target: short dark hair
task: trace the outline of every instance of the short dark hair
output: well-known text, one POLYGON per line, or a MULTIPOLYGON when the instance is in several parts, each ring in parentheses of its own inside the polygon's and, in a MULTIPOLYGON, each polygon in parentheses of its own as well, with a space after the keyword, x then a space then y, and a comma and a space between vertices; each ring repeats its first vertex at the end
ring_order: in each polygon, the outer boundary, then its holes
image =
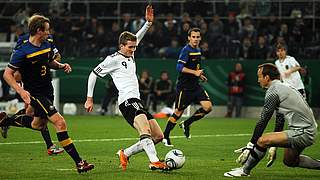
POLYGON ((118 40, 119 45, 126 45, 127 43, 127 41, 137 41, 137 37, 132 33, 127 31, 125 31, 121 33, 119 37, 119 42, 118 40))
POLYGON ((35 14, 33 15, 29 18, 28 25, 30 35, 32 36, 36 34, 38 29, 40 29, 42 31, 46 30, 45 29, 45 23, 49 23, 50 25, 50 21, 49 18, 46 17, 38 14, 35 14))
POLYGON ((269 76, 271 80, 278 79, 280 79, 280 73, 277 67, 275 67, 277 66, 271 63, 263 63, 265 64, 258 65, 258 69, 262 68, 262 72, 263 76, 269 75, 267 76, 269 76))
POLYGON ((283 43, 278 43, 276 46, 276 50, 282 49, 286 50, 286 45, 283 43))
POLYGON ((195 28, 197 27, 189 29, 188 34, 188 36, 191 36, 191 33, 194 32, 201 32, 200 29, 201 28, 195 28))

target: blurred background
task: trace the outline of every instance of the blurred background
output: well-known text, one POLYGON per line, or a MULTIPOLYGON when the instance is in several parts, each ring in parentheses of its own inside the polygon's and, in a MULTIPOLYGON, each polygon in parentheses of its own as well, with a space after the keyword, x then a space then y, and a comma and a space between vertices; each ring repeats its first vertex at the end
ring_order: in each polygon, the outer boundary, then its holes
MULTIPOLYGON (((135 33, 144 23, 145 6, 151 1, 155 11, 155 22, 145 36, 136 53, 138 75, 144 70, 148 72, 153 82, 150 88, 149 94, 154 93, 154 82, 160 78, 161 71, 167 71, 170 79, 174 84, 177 74, 175 66, 180 49, 186 44, 188 30, 193 27, 200 27, 202 35, 201 49, 202 48, 203 67, 210 81, 204 85, 215 105, 225 107, 228 101, 228 73, 234 69, 236 63, 241 63, 243 71, 246 75, 244 97, 244 107, 255 107, 263 104, 263 91, 259 88, 256 78, 256 66, 264 62, 274 62, 276 58, 274 48, 276 43, 282 42, 287 45, 289 55, 294 56, 304 69, 302 75, 309 94, 308 103, 315 108, 320 107, 320 79, 316 72, 320 67, 320 0, 314 0, 209 0, 157 0, 152 1, 134 0, 12 0, 0 0, 0 66, 2 70, 9 61, 12 49, 19 35, 27 33, 27 20, 33 13, 43 14, 51 19, 51 33, 62 57, 62 61, 70 63, 74 70, 70 76, 59 72, 54 76, 59 79, 60 91, 59 90, 60 103, 72 102, 78 104, 83 103, 86 97, 86 81, 89 73, 103 58, 117 50, 118 37, 121 32, 126 30, 135 33)), ((110 84, 108 78, 99 80, 95 91, 96 103, 102 103, 110 84)), ((10 100, 13 93, 2 80, 0 94, 4 102, 10 100)))

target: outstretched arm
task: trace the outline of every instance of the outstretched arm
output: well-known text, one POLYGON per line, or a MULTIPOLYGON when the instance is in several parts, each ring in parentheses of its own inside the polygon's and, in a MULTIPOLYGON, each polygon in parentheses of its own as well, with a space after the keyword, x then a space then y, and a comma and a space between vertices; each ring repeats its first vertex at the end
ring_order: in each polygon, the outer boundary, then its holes
POLYGON ((151 26, 154 19, 154 15, 152 6, 150 5, 149 4, 146 8, 145 20, 146 19, 147 21, 146 22, 140 30, 136 33, 137 39, 137 43, 138 45, 140 41, 141 41, 145 34, 148 30, 150 26, 151 26))

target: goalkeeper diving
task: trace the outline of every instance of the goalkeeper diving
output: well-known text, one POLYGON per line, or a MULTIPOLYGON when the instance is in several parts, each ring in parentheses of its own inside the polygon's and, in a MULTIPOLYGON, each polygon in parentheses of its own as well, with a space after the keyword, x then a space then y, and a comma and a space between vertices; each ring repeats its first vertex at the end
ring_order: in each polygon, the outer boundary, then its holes
POLYGON ((224 173, 224 176, 229 177, 249 176, 251 171, 265 155, 269 147, 269 160, 266 166, 271 166, 275 159, 276 155, 276 148, 280 147, 284 148, 284 156, 283 163, 289 167, 297 167, 320 170, 320 161, 301 154, 306 147, 310 146, 314 143, 317 132, 317 125, 312 110, 299 92, 292 87, 280 81, 280 74, 276 66, 270 63, 264 63, 266 64, 259 65, 257 75, 261 87, 267 89, 263 108, 260 119, 255 126, 254 132, 250 141, 246 146, 235 151, 241 153, 236 162, 240 163, 243 167, 232 169, 231 171, 224 173), (274 132, 262 134, 266 127, 274 112, 276 112, 276 123, 274 132), (288 130, 283 130, 285 119, 288 124, 288 130))

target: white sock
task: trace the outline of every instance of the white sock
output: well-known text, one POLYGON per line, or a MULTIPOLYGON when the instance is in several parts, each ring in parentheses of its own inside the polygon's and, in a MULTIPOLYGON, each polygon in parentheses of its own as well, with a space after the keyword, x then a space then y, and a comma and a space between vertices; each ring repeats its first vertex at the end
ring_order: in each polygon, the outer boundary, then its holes
POLYGON ((154 143, 153 142, 150 138, 145 138, 141 140, 140 141, 140 142, 150 161, 151 162, 155 162, 159 161, 158 156, 157 158, 157 154, 154 143))
POLYGON ((143 146, 142 146, 140 141, 138 141, 138 142, 132 145, 124 150, 124 154, 128 157, 129 157, 135 154, 139 153, 143 151, 143 146))

